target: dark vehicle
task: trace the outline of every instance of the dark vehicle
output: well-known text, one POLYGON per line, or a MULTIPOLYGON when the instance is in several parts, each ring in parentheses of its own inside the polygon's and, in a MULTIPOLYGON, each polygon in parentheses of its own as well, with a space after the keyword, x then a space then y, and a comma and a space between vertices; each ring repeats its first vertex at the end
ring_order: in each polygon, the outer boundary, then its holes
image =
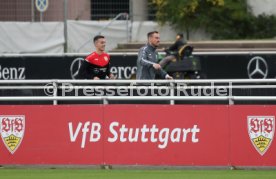
POLYGON ((205 78, 201 71, 201 65, 200 60, 199 58, 192 55, 193 50, 193 46, 185 45, 179 49, 177 53, 166 51, 166 55, 174 55, 175 57, 176 58, 164 66, 164 69, 175 79, 200 79, 205 78))

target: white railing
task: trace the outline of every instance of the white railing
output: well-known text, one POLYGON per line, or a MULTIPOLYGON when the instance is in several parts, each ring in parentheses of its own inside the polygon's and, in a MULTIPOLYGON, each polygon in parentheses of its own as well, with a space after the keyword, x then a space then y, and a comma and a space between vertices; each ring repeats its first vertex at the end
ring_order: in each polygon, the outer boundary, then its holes
POLYGON ((101 101, 105 104, 107 104, 111 101, 117 100, 122 101, 128 101, 132 100, 137 101, 170 101, 171 106, 177 101, 227 101, 231 106, 236 101, 276 101, 276 96, 236 96, 232 94, 232 89, 276 89, 276 79, 222 79, 213 80, 207 79, 209 80, 6 80, 0 81, 0 92, 3 90, 44 90, 44 96, 1 96, 0 101, 53 101, 53 105, 57 105, 59 101, 101 101), (79 96, 77 93, 73 96, 68 96, 68 93, 74 90, 86 90, 84 89, 95 90, 117 90, 124 89, 125 91, 132 90, 166 90, 169 92, 165 95, 161 95, 155 96, 150 94, 148 95, 135 95, 128 93, 125 95, 93 95, 79 96), (179 94, 185 90, 190 90, 194 89, 203 91, 212 90, 226 90, 226 94, 222 95, 213 94, 207 95, 186 95, 188 94, 181 95, 179 94), (51 90, 51 94, 46 93, 51 90))

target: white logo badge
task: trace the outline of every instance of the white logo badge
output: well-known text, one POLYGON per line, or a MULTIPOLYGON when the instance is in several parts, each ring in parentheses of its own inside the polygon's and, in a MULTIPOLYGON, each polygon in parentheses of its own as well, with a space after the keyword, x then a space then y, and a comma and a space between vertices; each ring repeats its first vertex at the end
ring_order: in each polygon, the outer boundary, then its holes
POLYGON ((21 143, 22 142, 25 130, 25 116, 21 115, 8 115, 6 116, 0 116, 0 125, 1 137, 6 147, 12 155, 16 150, 17 150, 21 143))
POLYGON ((275 117, 273 116, 248 116, 247 118, 248 130, 249 136, 252 143, 255 148, 260 154, 260 155, 264 155, 265 153, 269 148, 272 142, 274 137, 275 125, 275 117))

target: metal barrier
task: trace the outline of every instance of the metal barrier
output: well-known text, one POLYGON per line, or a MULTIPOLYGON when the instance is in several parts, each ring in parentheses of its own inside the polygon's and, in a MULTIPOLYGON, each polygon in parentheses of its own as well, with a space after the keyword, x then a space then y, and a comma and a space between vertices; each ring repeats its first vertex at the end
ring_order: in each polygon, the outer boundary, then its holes
POLYGON ((43 90, 44 94, 40 95, 27 96, 17 95, 1 95, 0 101, 53 101, 53 105, 57 105, 59 101, 102 101, 103 104, 107 104, 111 101, 119 100, 120 101, 128 101, 132 100, 139 101, 169 101, 171 105, 175 105, 175 101, 226 101, 229 105, 233 105, 237 101, 276 101, 276 97, 274 94, 269 96, 261 94, 262 95, 244 95, 242 96, 233 94, 231 90, 240 89, 270 89, 274 92, 276 92, 276 79, 232 79, 228 80, 6 80, 0 81, 0 92, 4 90, 43 90), (111 95, 105 95, 107 91, 112 91, 111 95), (79 95, 79 90, 82 90, 82 95, 79 95), (161 90, 166 91, 165 95, 161 90), (214 93, 215 90, 219 92, 221 93, 214 93), (139 91, 144 91, 141 95, 139 91), (100 94, 96 94, 97 90, 100 94), (121 94, 123 90, 125 94, 121 94), (223 90, 225 93, 222 94, 223 90))

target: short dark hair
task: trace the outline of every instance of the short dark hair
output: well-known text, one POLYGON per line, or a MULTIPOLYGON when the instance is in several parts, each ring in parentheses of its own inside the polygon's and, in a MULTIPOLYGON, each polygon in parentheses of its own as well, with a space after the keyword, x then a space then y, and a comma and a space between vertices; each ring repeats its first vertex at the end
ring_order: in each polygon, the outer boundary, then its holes
POLYGON ((148 38, 152 36, 153 34, 157 33, 158 34, 160 32, 156 31, 150 31, 152 32, 148 32, 147 36, 148 38))
POLYGON ((98 39, 102 38, 106 38, 102 35, 96 35, 93 40, 94 44, 98 39))
POLYGON ((179 38, 183 38, 183 33, 179 33, 177 35, 181 37, 179 38))

